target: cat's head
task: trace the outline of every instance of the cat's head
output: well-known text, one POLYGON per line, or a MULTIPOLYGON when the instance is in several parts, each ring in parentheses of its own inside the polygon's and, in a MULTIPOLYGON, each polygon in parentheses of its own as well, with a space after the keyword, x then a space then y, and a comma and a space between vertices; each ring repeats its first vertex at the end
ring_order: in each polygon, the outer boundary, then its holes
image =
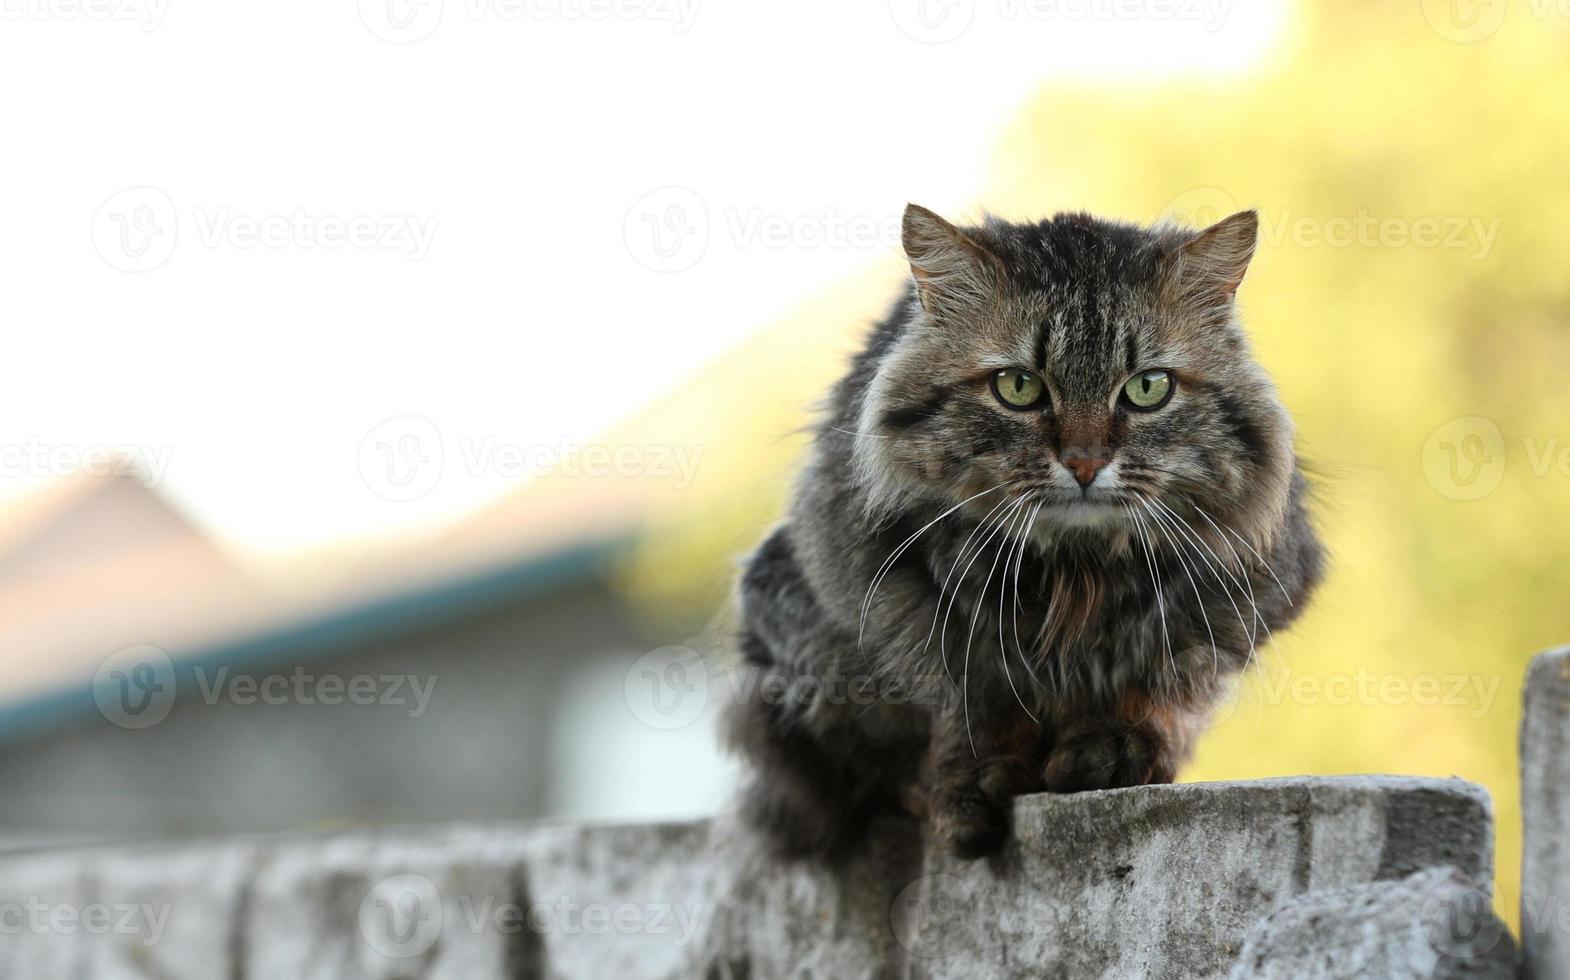
POLYGON ((864 381, 856 444, 858 476, 873 510, 898 513, 914 499, 952 504, 1007 483, 966 506, 986 510, 1005 493, 1040 500, 1037 529, 1078 535, 1130 526, 1128 509, 1164 505, 1190 513, 1196 505, 1261 541, 1282 518, 1293 468, 1291 424, 1270 381, 1254 360, 1236 315, 1235 294, 1253 254, 1258 224, 1254 212, 1240 212, 1200 232, 1166 225, 1148 229, 1067 213, 1033 225, 989 220, 980 227, 960 228, 913 204, 904 215, 903 243, 915 283, 905 325, 864 381))

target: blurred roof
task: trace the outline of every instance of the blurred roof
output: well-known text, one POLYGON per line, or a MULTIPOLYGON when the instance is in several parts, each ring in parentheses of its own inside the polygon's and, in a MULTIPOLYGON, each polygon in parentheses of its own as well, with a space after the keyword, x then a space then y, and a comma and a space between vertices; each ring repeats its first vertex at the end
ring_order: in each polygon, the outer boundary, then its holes
POLYGON ((751 543, 751 525, 737 532, 736 510, 772 521, 784 485, 779 444, 801 430, 811 400, 820 395, 863 329, 885 306, 898 275, 892 265, 832 287, 710 364, 597 441, 601 449, 637 450, 638 465, 591 475, 562 470, 530 482, 454 527, 423 539, 381 541, 265 567, 228 553, 135 472, 72 478, 0 511, 0 732, 53 723, 91 707, 91 677, 108 656, 127 646, 149 644, 190 665, 326 655, 366 640, 469 614, 487 605, 557 588, 606 572, 614 560, 626 555, 634 592, 656 606, 663 600, 647 569, 656 564, 684 583, 705 575, 724 588, 732 573, 729 559, 751 543))
POLYGON ((74 477, 0 512, 0 734, 47 726, 92 709, 91 679, 99 666, 118 649, 143 644, 157 646, 179 662, 235 663, 331 653, 374 638, 472 614, 491 605, 565 586, 597 573, 631 532, 617 519, 571 524, 559 513, 544 513, 538 533, 486 536, 482 528, 437 540, 369 551, 327 573, 291 576, 288 565, 265 574, 228 554, 134 472, 74 477), (464 545, 469 539, 485 541, 486 547, 464 545))
POLYGON ((190 638, 233 619, 242 599, 260 613, 272 604, 261 585, 135 474, 124 472, 114 475, 72 477, 0 514, 0 664, 5 670, 0 692, 7 696, 49 685, 87 660, 100 660, 118 647, 160 636, 190 638))

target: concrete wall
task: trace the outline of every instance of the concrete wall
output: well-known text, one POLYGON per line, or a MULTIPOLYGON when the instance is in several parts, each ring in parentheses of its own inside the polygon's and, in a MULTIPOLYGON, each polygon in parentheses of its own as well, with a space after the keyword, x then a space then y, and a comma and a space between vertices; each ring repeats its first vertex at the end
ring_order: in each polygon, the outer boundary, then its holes
POLYGON ((911 823, 884 824, 860 858, 842 866, 778 865, 759 853, 750 837, 724 821, 626 827, 474 825, 391 832, 245 840, 147 849, 70 850, 13 855, 0 862, 0 977, 315 978, 450 978, 589 977, 819 978, 1365 976, 1509 976, 1515 954, 1508 934, 1446 940, 1452 913, 1482 892, 1491 874, 1491 821, 1487 795, 1461 781, 1352 777, 1152 787, 1018 801, 1015 838, 995 860, 963 864, 925 847, 911 823), (1334 938, 1342 941, 1328 967, 1322 954, 1334 938), (1363 912, 1331 929, 1333 913, 1363 912))
POLYGON ((926 846, 913 822, 884 822, 855 860, 833 866, 776 863, 729 820, 637 825, 474 823, 310 836, 251 837, 180 845, 44 849, 0 855, 0 978, 365 978, 418 980, 585 977, 757 980, 769 977, 859 978, 1062 977, 1305 978, 1570 977, 1570 649, 1538 657, 1527 679, 1521 749, 1525 830, 1521 951, 1492 910, 1492 812, 1486 792, 1464 781, 1392 777, 1303 778, 1151 787, 1017 800, 1011 841, 991 860, 966 864, 926 846))
POLYGON ((1526 976, 1544 980, 1570 977, 1570 647, 1541 654, 1528 673, 1521 736, 1522 802, 1524 826, 1521 927, 1526 976))

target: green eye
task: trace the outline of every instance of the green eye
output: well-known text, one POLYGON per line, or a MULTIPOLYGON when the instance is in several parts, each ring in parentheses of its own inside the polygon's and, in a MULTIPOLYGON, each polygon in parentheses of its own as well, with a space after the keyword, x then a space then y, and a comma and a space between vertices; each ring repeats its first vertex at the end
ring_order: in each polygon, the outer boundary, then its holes
POLYGON ((1149 370, 1136 375, 1125 384, 1124 395, 1130 405, 1138 409, 1148 411, 1162 407, 1169 399, 1175 388, 1175 382, 1170 372, 1165 370, 1149 370))
POLYGON ((1022 369, 1010 368, 996 372, 992 380, 992 387, 997 398, 1007 406, 1016 409, 1027 409, 1033 407, 1042 401, 1045 391, 1044 383, 1037 375, 1022 369))

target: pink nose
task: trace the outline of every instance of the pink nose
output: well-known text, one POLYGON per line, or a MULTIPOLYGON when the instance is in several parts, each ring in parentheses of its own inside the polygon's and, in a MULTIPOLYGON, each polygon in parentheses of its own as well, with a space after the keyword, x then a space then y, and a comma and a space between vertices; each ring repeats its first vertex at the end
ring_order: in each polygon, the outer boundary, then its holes
POLYGON ((1077 455, 1072 454, 1064 454, 1063 465, 1069 467, 1069 473, 1074 474, 1075 481, 1079 482, 1080 487, 1089 487, 1103 466, 1107 465, 1107 461, 1087 454, 1077 455))

